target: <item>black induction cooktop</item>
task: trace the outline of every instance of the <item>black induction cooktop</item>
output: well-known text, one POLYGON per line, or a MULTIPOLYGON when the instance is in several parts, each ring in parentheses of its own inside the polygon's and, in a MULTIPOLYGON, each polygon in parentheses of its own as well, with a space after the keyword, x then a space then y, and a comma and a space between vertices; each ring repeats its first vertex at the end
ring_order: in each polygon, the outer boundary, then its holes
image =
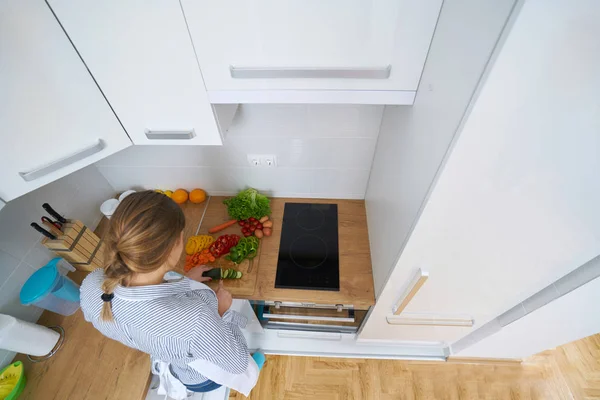
POLYGON ((282 288, 339 291, 338 209, 336 204, 285 203, 275 285, 276 288, 282 288))

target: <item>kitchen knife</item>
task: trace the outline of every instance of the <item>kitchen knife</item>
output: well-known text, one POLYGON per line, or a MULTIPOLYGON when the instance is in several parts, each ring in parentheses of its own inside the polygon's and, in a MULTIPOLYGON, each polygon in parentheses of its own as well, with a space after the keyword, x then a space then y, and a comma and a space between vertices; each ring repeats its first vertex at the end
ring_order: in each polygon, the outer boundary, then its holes
POLYGON ((67 220, 54 210, 48 203, 44 203, 42 206, 45 211, 53 217, 59 222, 63 224, 68 222, 67 221, 67 220))
POLYGON ((48 238, 52 240, 55 240, 56 238, 57 237, 46 230, 36 223, 31 223, 30 226, 32 226, 34 229, 48 238))

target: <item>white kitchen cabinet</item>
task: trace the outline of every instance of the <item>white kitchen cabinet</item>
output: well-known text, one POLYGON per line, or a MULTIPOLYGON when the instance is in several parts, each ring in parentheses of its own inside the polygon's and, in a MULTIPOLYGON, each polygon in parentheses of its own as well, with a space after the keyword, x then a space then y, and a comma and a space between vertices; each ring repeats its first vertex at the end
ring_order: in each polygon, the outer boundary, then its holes
POLYGON ((7 202, 131 145, 129 139, 81 60, 45 2, 37 0, 10 0, 0 3, 0 118, 2 126, 0 134, 3 152, 0 162, 0 197, 7 202))
POLYGON ((216 103, 256 102, 261 103, 329 103, 412 104, 443 0, 335 0, 308 2, 300 0, 285 1, 265 0, 228 0, 219 2, 183 0, 182 5, 198 57, 211 102, 216 103))
POLYGON ((179 2, 175 0, 136 0, 130 1, 108 0, 101 1, 87 0, 50 0, 49 3, 129 135, 135 144, 188 145, 222 145, 222 136, 234 113, 229 113, 227 121, 219 118, 209 103, 202 78, 179 2))
MULTIPOLYGON (((463 122, 450 153, 429 194, 404 247, 395 246, 399 257, 360 336, 365 339, 396 340, 426 340, 451 343, 480 327, 600 254, 600 182, 596 174, 600 169, 600 134, 600 101, 597 90, 600 86, 600 48, 597 44, 600 33, 600 4, 594 1, 529 0, 515 13, 479 92, 463 122), (429 277, 398 317, 419 317, 425 323, 418 326, 389 324, 394 306, 407 290, 419 268, 429 273, 429 277), (473 319, 472 329, 459 322, 473 319)), ((399 228, 384 206, 371 204, 367 193, 367 218, 387 216, 387 220, 374 218, 368 223, 374 252, 380 236, 399 228)), ((418 151, 387 146, 384 150, 394 155, 418 151)), ((371 182, 382 172, 373 170, 371 182)), ((388 174, 388 182, 395 179, 388 174)))

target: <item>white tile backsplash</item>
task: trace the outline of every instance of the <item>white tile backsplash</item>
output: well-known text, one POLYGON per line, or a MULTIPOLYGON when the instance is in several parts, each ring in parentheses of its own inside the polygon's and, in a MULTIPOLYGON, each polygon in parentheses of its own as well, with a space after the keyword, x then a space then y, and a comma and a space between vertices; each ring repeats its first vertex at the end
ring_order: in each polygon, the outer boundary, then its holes
POLYGON ((117 191, 133 188, 158 188, 169 189, 202 187, 212 195, 231 194, 249 185, 278 197, 304 197, 363 198, 375 148, 384 106, 348 105, 242 105, 227 135, 223 146, 133 146, 97 163, 98 169, 117 191), (246 154, 273 154, 277 156, 277 168, 249 167, 246 154))
MULTIPOLYGON (((56 256, 40 244, 41 235, 28 225, 32 222, 38 222, 45 213, 41 205, 47 201, 59 212, 70 218, 82 220, 87 226, 94 228, 101 217, 99 206, 105 199, 114 196, 115 191, 94 165, 85 168, 22 196, 8 203, 0 211, 0 312, 31 322, 36 322, 43 310, 33 306, 24 306, 20 304, 19 293, 23 284, 32 273, 56 256)), ((14 358, 14 353, 0 349, 0 368, 6 365, 14 358)))

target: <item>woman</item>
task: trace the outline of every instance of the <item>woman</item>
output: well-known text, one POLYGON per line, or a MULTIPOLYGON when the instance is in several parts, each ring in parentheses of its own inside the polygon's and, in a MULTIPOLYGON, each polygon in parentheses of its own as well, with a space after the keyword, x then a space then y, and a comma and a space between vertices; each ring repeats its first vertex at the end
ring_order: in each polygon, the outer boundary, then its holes
MULTIPOLYGON (((85 317, 103 334, 128 346, 150 354, 153 359, 168 363, 171 374, 193 392, 206 392, 221 387, 202 373, 209 370, 212 376, 224 377, 222 383, 243 375, 251 363, 246 342, 241 330, 246 325, 246 318, 231 309, 232 295, 220 285, 216 292, 199 282, 210 281, 201 274, 210 268, 200 266, 192 269, 183 280, 163 284, 163 274, 173 269, 180 259, 184 245, 183 233, 185 218, 179 206, 166 196, 152 191, 145 191, 129 195, 120 204, 111 218, 109 230, 105 243, 107 249, 106 268, 91 272, 81 285, 81 307, 85 317)), ((262 354, 255 354, 259 369, 264 361, 262 354)))

